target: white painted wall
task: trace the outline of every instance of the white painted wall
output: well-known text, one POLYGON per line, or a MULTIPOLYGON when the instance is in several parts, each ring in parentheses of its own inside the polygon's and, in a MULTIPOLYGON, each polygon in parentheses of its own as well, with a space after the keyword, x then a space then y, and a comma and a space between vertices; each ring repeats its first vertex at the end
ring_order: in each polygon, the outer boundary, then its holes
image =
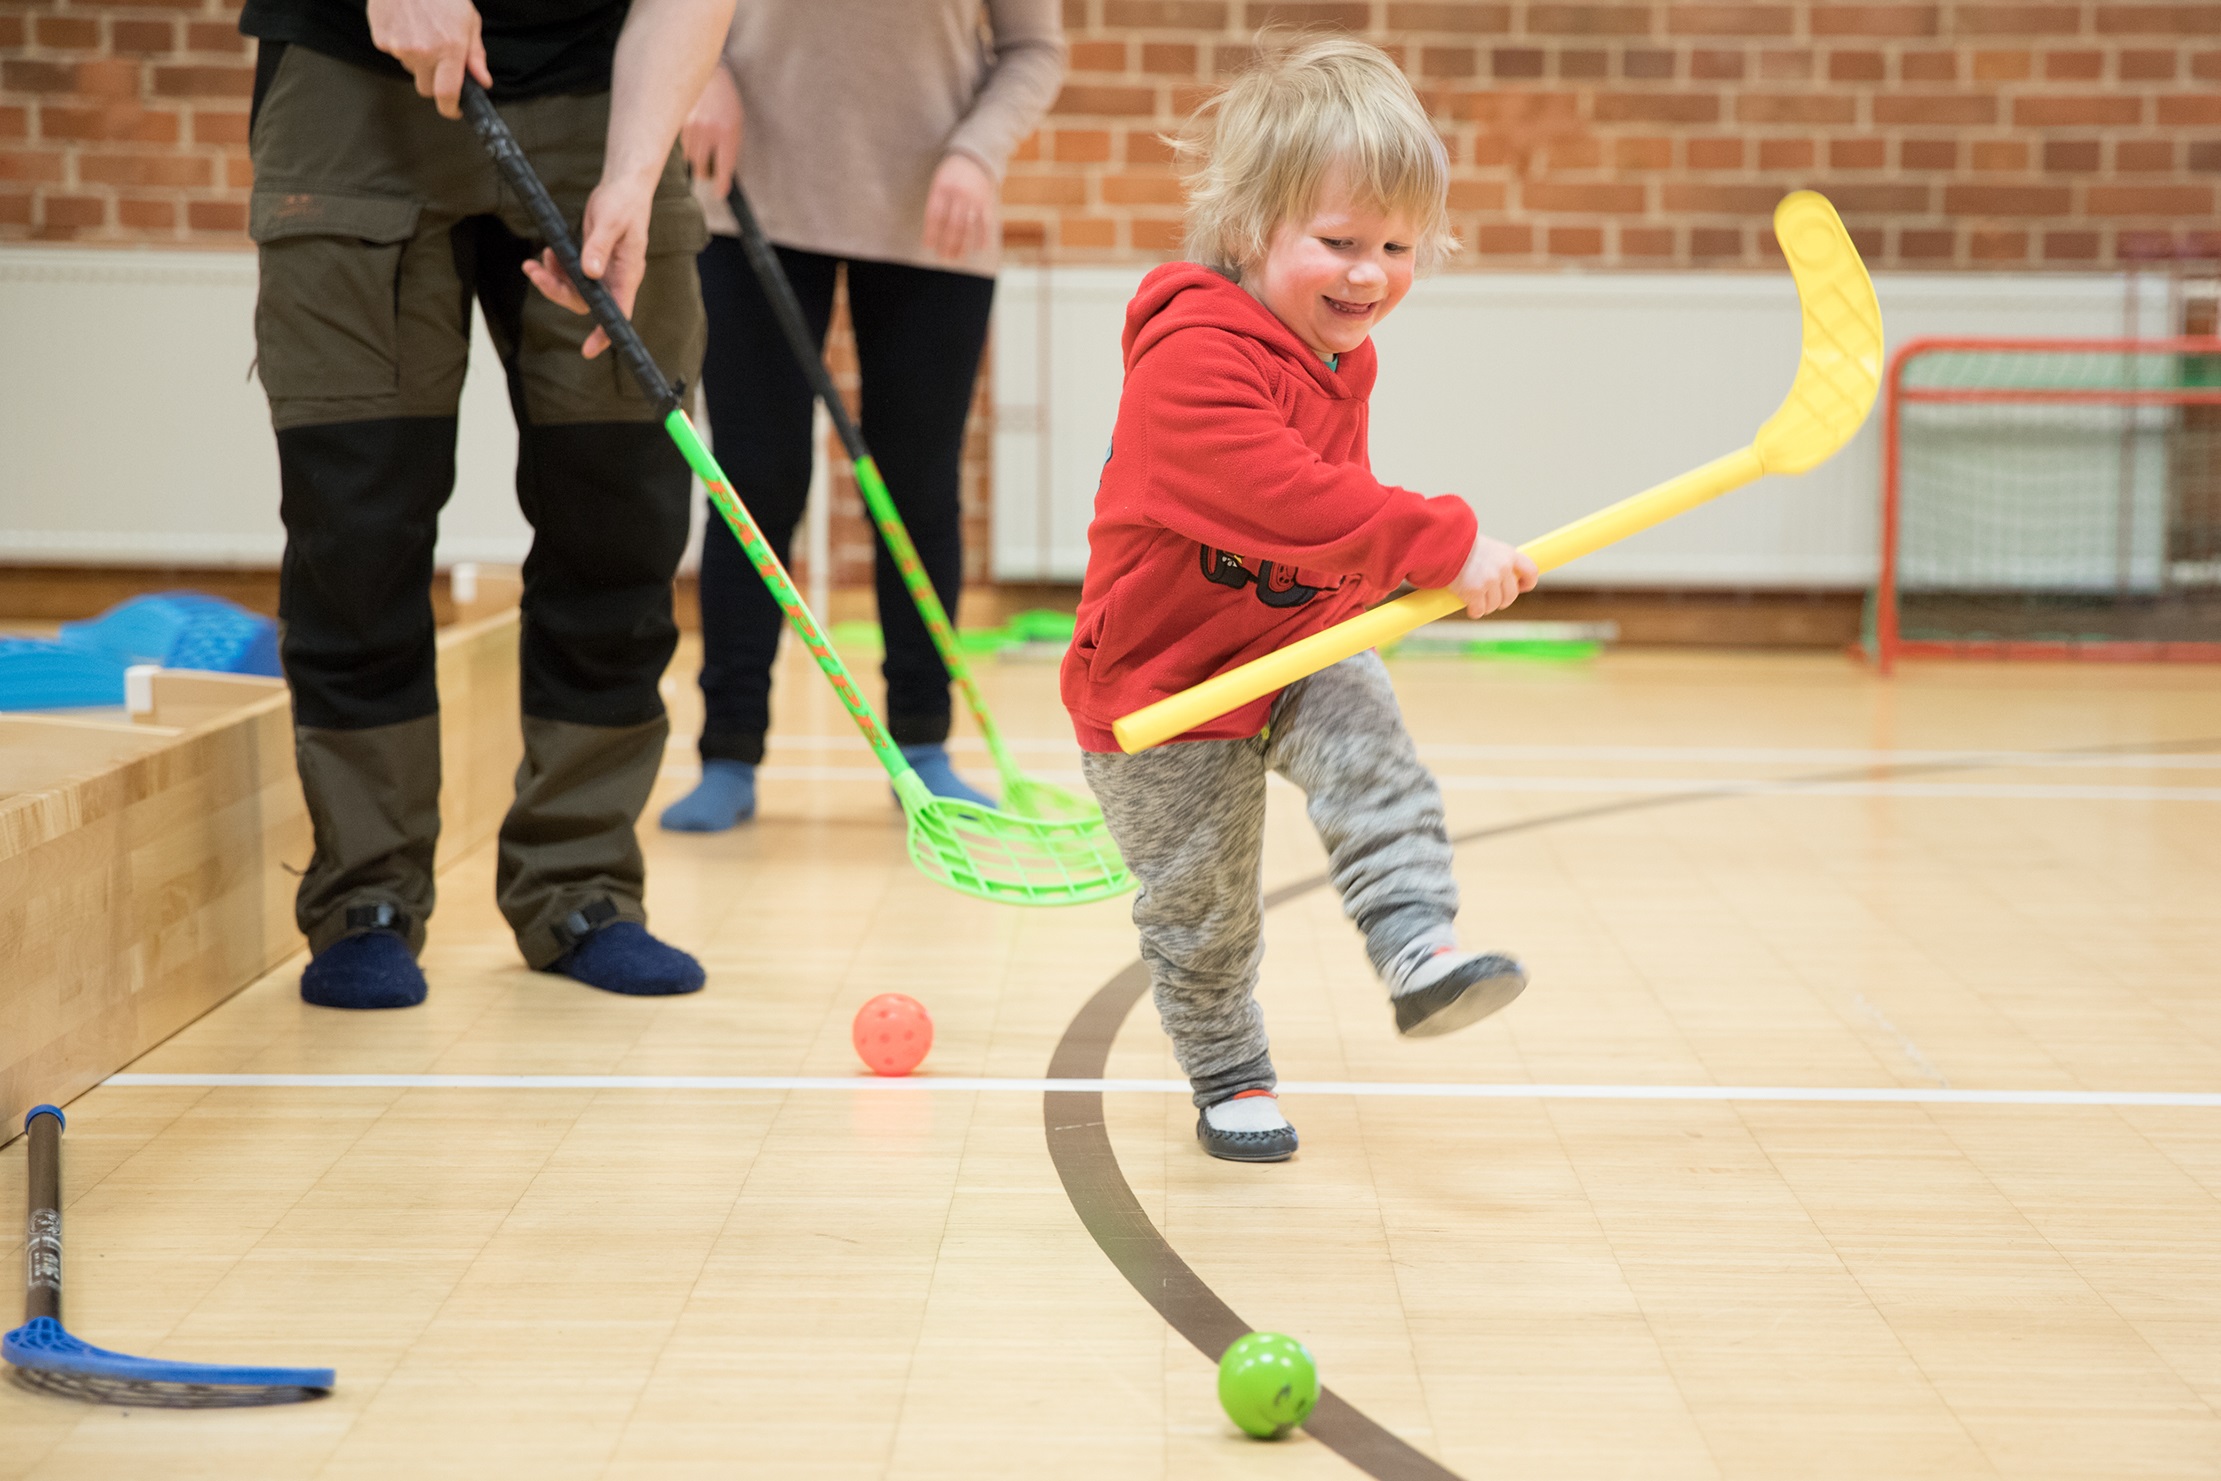
MULTIPOLYGON (((1383 375, 1374 399, 1374 463, 1384 479, 1473 497, 1490 531, 1523 539, 1743 443, 1775 405, 1793 373, 1798 322, 1787 275, 1564 274, 1451 274, 1423 282, 1381 335, 1383 375)), ((120 252, 0 247, 0 559, 271 564, 282 550, 275 454, 261 388, 250 377, 255 270, 252 253, 120 252)), ((1076 579, 1086 563, 1085 530, 1117 403, 1122 315, 1141 268, 1009 268, 1003 273, 995 323, 995 573, 1006 579, 1076 579)), ((1872 423, 1852 448, 1812 475, 1753 488, 1581 563, 1579 580, 1630 584, 1865 585, 1874 568, 1878 437, 1872 423)), ((2108 335, 2121 329, 2124 285, 2112 275, 1886 275, 1877 281, 1892 342, 1933 333, 2108 335)), ((456 493, 442 521, 438 561, 516 562, 530 539, 513 497, 514 433, 502 379, 480 326, 464 395, 456 493)))
MULTIPOLYGON (((0 560, 275 565, 283 549, 276 453, 263 391, 251 375, 256 269, 254 253, 0 248, 0 560)), ((514 499, 515 434, 497 358, 479 325, 463 398, 456 492, 443 516, 437 561, 520 562, 530 537, 514 499)))
MULTIPOLYGON (((1381 478, 1431 492, 1460 492, 1473 500, 1488 532, 1523 540, 1744 444, 1784 394, 1796 366, 1799 326, 1793 285, 1785 274, 1552 274, 1451 274, 1423 281, 1378 337, 1383 371, 1373 399, 1373 462, 1381 478)), ((1117 407, 1122 311, 1143 269, 1008 269, 1003 273, 996 324, 996 574, 1006 579, 1075 579, 1085 566, 1085 526, 1117 407)), ((1878 417, 1842 455, 1807 476, 1758 485, 1582 561, 1567 577, 1586 584, 1861 587, 1872 579, 1877 555, 1878 417)), ((1890 344, 1929 334, 2110 335, 2122 332, 2125 284, 2115 275, 1887 275, 1876 279, 1890 344)))

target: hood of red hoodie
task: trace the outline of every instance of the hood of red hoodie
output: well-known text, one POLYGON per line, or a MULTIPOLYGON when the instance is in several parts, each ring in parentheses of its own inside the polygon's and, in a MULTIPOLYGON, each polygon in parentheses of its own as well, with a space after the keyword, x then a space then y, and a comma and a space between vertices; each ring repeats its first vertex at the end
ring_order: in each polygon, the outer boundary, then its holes
POLYGON ((1123 342, 1124 367, 1129 373, 1152 348, 1179 330, 1206 327, 1245 336, 1314 382, 1323 394, 1338 399, 1362 399, 1369 396, 1376 376, 1377 358, 1371 339, 1341 356, 1333 369, 1254 296, 1216 271, 1198 264, 1182 262, 1162 265, 1146 275, 1128 306, 1123 342))

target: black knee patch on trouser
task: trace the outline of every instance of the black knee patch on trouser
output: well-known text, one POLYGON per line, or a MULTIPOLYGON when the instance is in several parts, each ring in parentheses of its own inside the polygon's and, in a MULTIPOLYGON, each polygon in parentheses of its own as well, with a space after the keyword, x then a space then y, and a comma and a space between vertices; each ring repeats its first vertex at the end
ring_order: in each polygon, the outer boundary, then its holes
POLYGON ((677 646, 670 581, 687 539, 689 471, 664 429, 656 423, 594 423, 520 427, 519 500, 535 534, 523 572, 522 698, 525 715, 578 725, 632 727, 663 717, 658 684, 677 646))
POLYGON ((454 418, 421 417, 286 428, 277 433, 281 475, 281 514, 287 533, 280 597, 281 654, 300 726, 365 730, 429 716, 437 710, 434 619, 430 593, 437 519, 454 482, 454 418))
MULTIPOLYGON (((454 419, 400 418, 281 429, 278 435, 287 548, 281 585, 282 653, 300 725, 350 730, 394 724, 435 712, 435 630, 429 594, 438 517, 454 481, 454 419)), ((535 535, 526 564, 521 662, 524 713, 584 725, 635 726, 663 714, 657 685, 678 641, 671 609, 671 575, 686 542, 689 475, 682 457, 658 424, 613 422, 520 427, 519 499, 535 535)))

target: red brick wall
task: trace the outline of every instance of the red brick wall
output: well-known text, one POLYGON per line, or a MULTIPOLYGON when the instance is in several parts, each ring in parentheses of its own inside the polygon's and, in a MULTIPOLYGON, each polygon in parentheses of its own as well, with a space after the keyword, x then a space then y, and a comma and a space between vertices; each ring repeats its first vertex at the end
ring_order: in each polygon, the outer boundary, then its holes
MULTIPOLYGON (((1766 250, 1765 213, 1783 191, 1808 184, 1830 192, 1880 267, 2098 265, 2161 252, 2214 249, 2215 182, 2221 179, 2221 0, 1956 0, 1561 3, 1554 0, 1065 0, 1074 70, 1049 126, 1024 147, 1006 189, 1010 241, 1066 260, 1147 259, 1177 250, 1179 198, 1160 136, 1248 55, 1256 27, 1271 22, 1349 27, 1388 47, 1419 82, 1452 147, 1462 267, 1754 265, 1766 250)), ((239 245, 248 175, 244 142, 252 53, 235 32, 232 0, 0 0, 0 239, 239 245)))
MULTIPOLYGON (((245 247, 245 201, 252 178, 245 145, 252 88, 252 47, 236 30, 236 0, 136 0, 132 3, 89 3, 85 0, 0 0, 0 239, 121 245, 245 247)), ((968 580, 988 579, 992 409, 983 376, 965 456, 963 494, 968 580)), ((869 584, 874 538, 835 446, 834 582, 841 585, 869 584)), ((854 404, 853 362, 844 313, 835 326, 829 351, 854 404)))
MULTIPOLYGON (((1772 246, 1764 222, 1781 193, 1806 185, 1829 192, 1877 267, 2105 266, 2131 258, 2221 252, 2214 214, 2221 171, 2221 0, 1958 0, 1561 3, 1556 0, 1064 0, 1074 68, 1049 124, 1022 148, 1006 186, 1006 233, 1015 256, 1072 261, 1149 260, 1177 252, 1180 198, 1161 136, 1249 55, 1256 28, 1269 23, 1347 27, 1386 46, 1417 80, 1451 147, 1461 268, 1757 266, 1772 246)), ((0 240, 241 247, 250 174, 244 148, 253 54, 236 33, 234 0, 0 0, 0 240)), ((966 454, 965 497, 971 575, 985 577, 990 410, 983 383, 966 454)), ((848 496, 835 531, 837 581, 868 580, 869 534, 848 496)))
POLYGON ((1467 267, 1756 265, 1771 246, 1766 216, 1786 190, 1817 186, 1835 199, 1874 266, 1907 268, 2079 266, 2221 247, 2213 216, 2221 163, 2221 0, 1895 3, 1554 3, 1550 0, 1064 0, 1074 68, 1052 119, 1014 168, 1007 192, 1010 237, 1068 259, 1157 257, 1177 249, 1179 200, 1159 136, 1249 55, 1255 28, 1273 22, 1348 28, 1387 47, 1419 84, 1454 158, 1452 197, 1467 267))
POLYGON ((237 5, 223 0, 141 0, 133 4, 0 1, 0 238, 155 244, 243 245, 249 175, 245 144, 252 85, 252 52, 236 28, 237 5))

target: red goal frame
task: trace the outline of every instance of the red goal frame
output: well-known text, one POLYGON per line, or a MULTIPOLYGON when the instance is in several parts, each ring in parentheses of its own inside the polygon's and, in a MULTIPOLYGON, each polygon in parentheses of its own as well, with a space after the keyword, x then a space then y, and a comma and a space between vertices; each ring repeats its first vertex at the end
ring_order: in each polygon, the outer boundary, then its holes
POLYGON ((1902 408, 1908 403, 2066 403, 2128 405, 2221 405, 2221 388, 2010 388, 1906 386, 1906 367, 1923 355, 1945 352, 2115 353, 2221 355, 2221 337, 2129 338, 1927 337, 1914 338, 1899 347, 1890 359, 1884 381, 1883 456, 1880 571, 1875 594, 1873 656, 1882 674, 1891 673, 1899 657, 1926 657, 2038 660, 2076 659, 2127 662, 2221 662, 2221 642, 2076 642, 1997 640, 1936 641, 1903 639, 1899 633, 1897 572, 1900 525, 1902 408))

